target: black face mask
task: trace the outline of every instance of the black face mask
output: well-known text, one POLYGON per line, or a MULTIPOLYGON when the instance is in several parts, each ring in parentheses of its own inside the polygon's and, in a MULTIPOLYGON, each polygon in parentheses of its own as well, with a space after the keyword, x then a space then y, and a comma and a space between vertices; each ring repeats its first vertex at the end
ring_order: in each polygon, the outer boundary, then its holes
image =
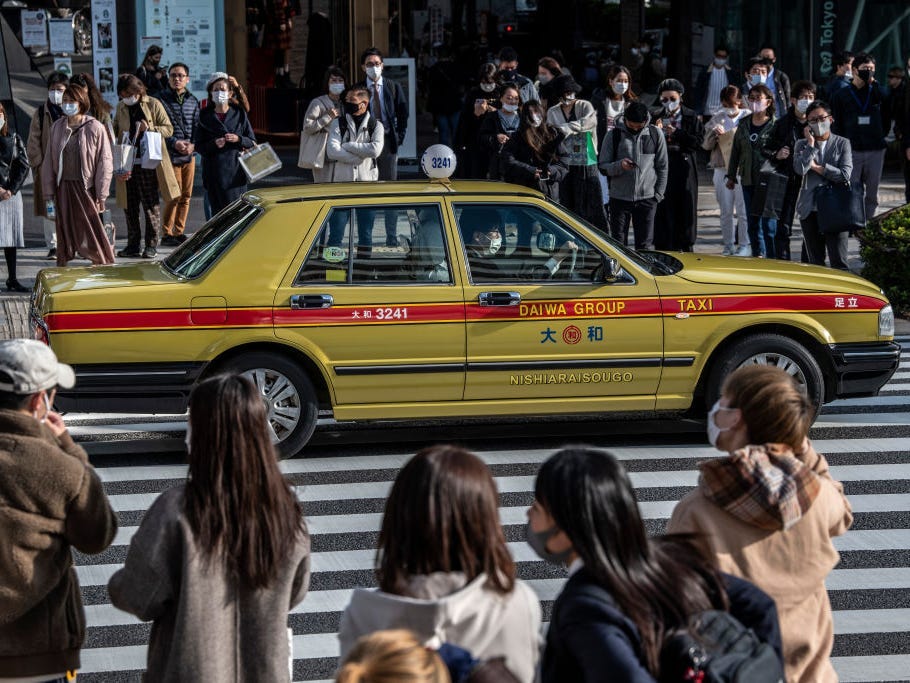
POLYGON ((627 124, 626 128, 629 133, 634 136, 636 136, 640 134, 644 128, 643 126, 641 129, 636 129, 630 128, 627 124))
POLYGON ((861 69, 857 72, 860 78, 864 83, 869 83, 873 75, 873 71, 866 69, 861 69))
POLYGON ((358 111, 360 107, 360 103, 344 102, 343 104, 343 108, 346 114, 348 114, 352 116, 356 116, 358 111))
POLYGON ((517 79, 518 73, 514 70, 501 70, 499 73, 500 82, 513 82, 517 79))

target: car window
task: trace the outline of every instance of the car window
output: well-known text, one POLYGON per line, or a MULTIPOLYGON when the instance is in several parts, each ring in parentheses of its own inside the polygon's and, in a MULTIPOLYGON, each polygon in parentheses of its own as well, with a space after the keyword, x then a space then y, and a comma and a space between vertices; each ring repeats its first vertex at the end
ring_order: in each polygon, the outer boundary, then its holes
POLYGON ((444 228, 439 204, 417 204, 331 209, 296 279, 294 284, 329 283, 366 284, 371 283, 452 283, 452 273, 446 247, 444 228))
POLYGON ((195 278, 202 274, 237 240, 262 212, 262 210, 243 201, 239 201, 231 205, 210 220, 183 245, 164 260, 164 266, 176 275, 187 278, 195 278))
POLYGON ((455 204, 454 210, 472 281, 477 282, 515 281, 528 282, 591 282, 594 272, 602 263, 601 252, 550 213, 536 206, 527 205, 455 204))

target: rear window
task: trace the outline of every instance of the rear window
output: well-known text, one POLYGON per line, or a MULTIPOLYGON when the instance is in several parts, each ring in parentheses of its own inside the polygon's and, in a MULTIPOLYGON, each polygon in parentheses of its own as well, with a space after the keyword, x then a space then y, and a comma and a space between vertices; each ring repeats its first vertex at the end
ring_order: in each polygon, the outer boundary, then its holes
POLYGON ((176 276, 191 279, 202 275, 246 230, 263 211, 243 201, 238 201, 225 209, 210 220, 188 241, 164 260, 164 266, 176 276))

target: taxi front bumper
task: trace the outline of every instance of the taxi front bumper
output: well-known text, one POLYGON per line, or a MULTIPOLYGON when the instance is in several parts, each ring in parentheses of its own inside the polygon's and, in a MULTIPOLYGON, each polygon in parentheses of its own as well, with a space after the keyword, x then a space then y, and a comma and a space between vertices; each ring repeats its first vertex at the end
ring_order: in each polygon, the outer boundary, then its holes
POLYGON ((895 342, 882 342, 878 343, 854 343, 834 344, 829 346, 831 358, 835 374, 834 398, 873 396, 888 382, 899 366, 901 346, 895 342))

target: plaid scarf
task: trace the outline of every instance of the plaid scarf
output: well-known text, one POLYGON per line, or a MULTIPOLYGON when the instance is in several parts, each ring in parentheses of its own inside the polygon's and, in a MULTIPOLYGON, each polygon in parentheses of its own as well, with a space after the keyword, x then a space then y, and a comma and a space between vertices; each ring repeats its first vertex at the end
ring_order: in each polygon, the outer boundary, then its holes
POLYGON ((769 530, 787 530, 799 521, 819 494, 820 481, 816 473, 795 457, 790 449, 782 444, 767 444, 763 446, 750 445, 725 457, 700 463, 699 486, 707 498, 731 514, 750 525, 769 530))

